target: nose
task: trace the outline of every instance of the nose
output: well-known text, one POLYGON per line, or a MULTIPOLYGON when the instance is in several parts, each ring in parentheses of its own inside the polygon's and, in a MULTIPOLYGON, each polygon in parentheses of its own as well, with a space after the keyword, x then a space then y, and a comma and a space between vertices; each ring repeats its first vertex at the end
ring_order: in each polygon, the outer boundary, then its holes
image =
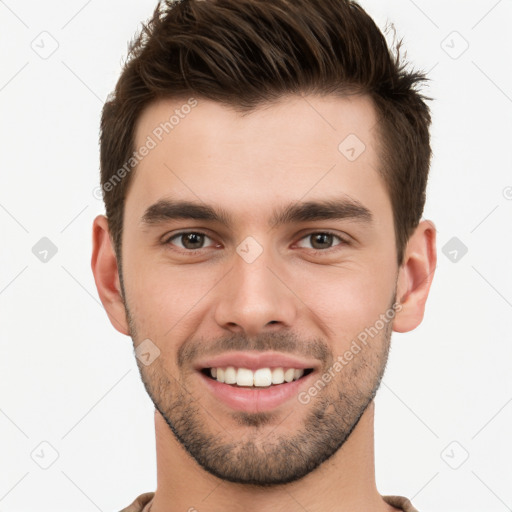
POLYGON ((233 267, 217 287, 218 299, 215 311, 215 320, 221 328, 234 332, 243 332, 250 337, 273 330, 292 327, 297 316, 300 301, 290 287, 288 273, 281 268, 272 257, 269 251, 265 251, 254 261, 250 262, 246 261, 236 253, 233 267))

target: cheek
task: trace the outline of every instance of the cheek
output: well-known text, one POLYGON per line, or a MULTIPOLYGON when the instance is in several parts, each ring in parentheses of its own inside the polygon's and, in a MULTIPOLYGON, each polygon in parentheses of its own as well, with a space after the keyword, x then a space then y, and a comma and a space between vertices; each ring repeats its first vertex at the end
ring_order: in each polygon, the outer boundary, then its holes
POLYGON ((366 267, 354 265, 348 268, 325 272, 316 271, 314 275, 303 273, 295 277, 295 289, 301 291, 296 293, 313 313, 329 327, 328 336, 341 336, 348 339, 356 335, 366 327, 374 324, 381 314, 385 312, 389 305, 393 294, 394 284, 391 273, 366 267))
POLYGON ((132 254, 124 269, 125 288, 131 313, 140 328, 144 329, 140 334, 146 333, 150 335, 169 338, 181 330, 192 321, 196 320, 204 300, 222 275, 211 267, 204 266, 201 270, 196 267, 188 266, 172 266, 162 261, 145 261, 137 258, 137 254, 132 254))

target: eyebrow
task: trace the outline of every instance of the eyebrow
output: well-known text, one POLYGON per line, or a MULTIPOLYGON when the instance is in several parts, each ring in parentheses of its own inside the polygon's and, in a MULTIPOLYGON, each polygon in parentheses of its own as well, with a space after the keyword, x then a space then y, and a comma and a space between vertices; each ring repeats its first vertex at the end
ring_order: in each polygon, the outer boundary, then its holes
MULTIPOLYGON (((310 221, 347 219, 369 224, 374 220, 371 211, 357 200, 347 197, 320 201, 296 202, 274 210, 268 224, 272 227, 283 225, 310 221)), ((185 219, 201 220, 220 223, 228 227, 234 225, 234 216, 230 214, 224 209, 201 203, 184 200, 161 199, 146 209, 141 219, 143 225, 154 225, 163 223, 170 220, 185 219)))

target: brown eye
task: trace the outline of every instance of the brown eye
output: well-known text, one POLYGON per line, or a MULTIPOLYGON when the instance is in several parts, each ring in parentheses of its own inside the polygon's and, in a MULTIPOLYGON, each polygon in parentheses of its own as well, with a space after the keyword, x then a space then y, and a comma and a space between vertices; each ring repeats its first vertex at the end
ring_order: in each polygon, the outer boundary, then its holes
POLYGON ((188 234, 184 234, 180 235, 183 246, 187 249, 198 249, 203 247, 201 247, 204 242, 204 235, 197 233, 190 233, 188 234))
MULTIPOLYGON (((325 251, 331 249, 336 246, 348 243, 339 236, 329 232, 314 232, 316 233, 311 233, 305 236, 301 241, 309 241, 311 248, 315 250, 321 251, 325 251), (336 238, 340 243, 333 244, 336 238)), ((307 246, 299 245, 299 246, 308 248, 307 246)))
POLYGON ((332 245, 333 239, 333 235, 326 233, 319 233, 317 234, 310 235, 312 242, 312 247, 315 249, 324 249, 328 248, 332 245))
POLYGON ((206 240, 212 240, 206 234, 199 232, 182 232, 169 237, 163 244, 176 245, 180 249, 187 251, 191 251, 203 249, 206 240))

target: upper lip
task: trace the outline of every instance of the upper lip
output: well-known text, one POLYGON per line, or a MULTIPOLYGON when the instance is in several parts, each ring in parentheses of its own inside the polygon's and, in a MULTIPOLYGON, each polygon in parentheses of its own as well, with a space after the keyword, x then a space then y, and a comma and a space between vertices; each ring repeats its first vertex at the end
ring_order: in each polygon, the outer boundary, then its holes
POLYGON ((314 369, 318 368, 318 362, 299 358, 289 355, 276 352, 267 352, 263 353, 257 352, 230 352, 198 362, 195 366, 196 370, 201 370, 205 368, 214 368, 232 366, 238 368, 247 368, 253 370, 260 368, 275 368, 280 367, 287 368, 306 369, 310 368, 314 369))

